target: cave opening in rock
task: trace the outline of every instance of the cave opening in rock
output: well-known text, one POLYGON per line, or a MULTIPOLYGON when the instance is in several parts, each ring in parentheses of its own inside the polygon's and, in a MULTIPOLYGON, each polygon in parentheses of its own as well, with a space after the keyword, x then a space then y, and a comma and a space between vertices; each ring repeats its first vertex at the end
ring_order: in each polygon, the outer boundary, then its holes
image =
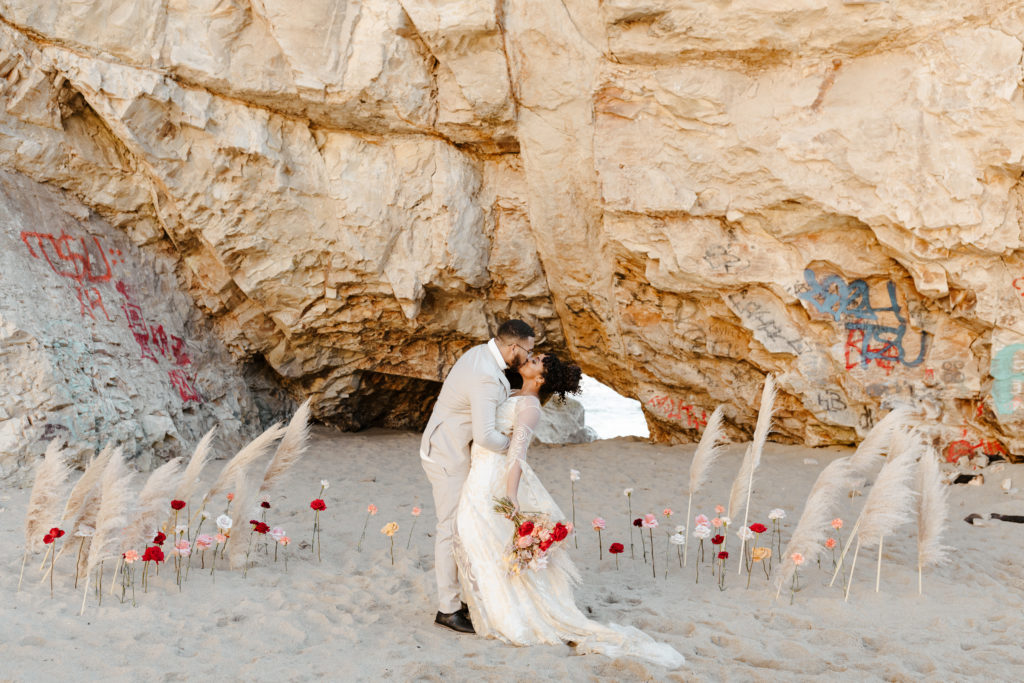
POLYGON ((575 397, 585 408, 585 425, 593 429, 599 439, 608 439, 623 436, 634 436, 649 437, 649 432, 640 402, 618 394, 614 389, 589 376, 583 375, 581 395, 575 397))

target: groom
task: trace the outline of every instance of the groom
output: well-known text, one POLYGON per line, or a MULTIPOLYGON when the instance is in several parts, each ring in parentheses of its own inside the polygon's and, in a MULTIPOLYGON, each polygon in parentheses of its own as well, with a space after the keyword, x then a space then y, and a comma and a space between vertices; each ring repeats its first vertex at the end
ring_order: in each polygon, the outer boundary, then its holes
POLYGON ((509 395, 509 384, 504 374, 506 368, 517 369, 529 359, 535 342, 535 333, 528 324, 520 320, 508 320, 499 327, 496 336, 486 343, 473 347, 457 360, 445 380, 422 438, 420 449, 421 463, 431 484, 437 517, 435 540, 435 571, 439 597, 439 609, 434 622, 458 632, 474 633, 467 611, 461 600, 453 544, 457 508, 462 488, 470 469, 470 445, 473 441, 492 451, 505 451, 510 439, 495 430, 496 409, 509 395))

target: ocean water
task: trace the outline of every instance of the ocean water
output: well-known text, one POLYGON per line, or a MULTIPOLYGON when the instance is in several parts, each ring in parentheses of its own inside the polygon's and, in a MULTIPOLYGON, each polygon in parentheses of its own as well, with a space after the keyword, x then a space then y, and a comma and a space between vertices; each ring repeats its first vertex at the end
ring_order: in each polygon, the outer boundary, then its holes
POLYGON ((585 424, 593 429, 601 440, 621 436, 634 436, 649 437, 649 432, 639 401, 622 396, 609 387, 584 374, 581 385, 582 391, 580 395, 575 397, 585 408, 585 424))

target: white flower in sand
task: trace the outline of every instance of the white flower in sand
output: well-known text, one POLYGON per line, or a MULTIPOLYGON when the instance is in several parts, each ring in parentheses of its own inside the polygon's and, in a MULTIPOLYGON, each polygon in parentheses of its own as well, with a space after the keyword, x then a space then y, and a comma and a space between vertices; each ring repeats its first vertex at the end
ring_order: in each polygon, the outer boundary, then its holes
POLYGON ((188 532, 188 525, 177 525, 175 529, 175 534, 180 535, 184 534, 188 532))
POLYGON ((272 538, 276 541, 280 542, 281 539, 286 536, 286 532, 280 527, 274 527, 269 533, 272 538))
POLYGON ((730 518, 726 516, 719 517, 722 524, 728 526, 731 522, 731 518, 730 518))
POLYGON ((675 545, 680 546, 686 544, 686 536, 682 533, 677 533, 669 537, 670 542, 675 545))
POLYGON ((769 512, 768 517, 771 520, 777 520, 785 518, 786 514, 784 510, 779 508, 775 508, 769 512))
POLYGON ((680 534, 685 534, 686 530, 686 526, 682 525, 679 525, 675 527, 675 533, 680 534))
POLYGON ((699 525, 694 529, 693 535, 697 538, 703 540, 711 537, 711 527, 706 525, 699 525))
POLYGON ((92 537, 95 533, 95 528, 86 524, 81 524, 74 534, 77 537, 92 537))
POLYGON ((580 480, 580 474, 578 470, 574 469, 570 469, 570 479, 573 483, 580 480))
POLYGON ((623 495, 630 497, 632 494, 634 490, 633 488, 627 488, 623 490, 623 495))
POLYGON ((735 534, 743 541, 748 541, 754 538, 754 532, 747 527, 741 527, 735 534))
POLYGON ((327 480, 321 480, 321 485, 324 490, 328 489, 329 487, 329 481, 327 480))
POLYGON ((231 530, 233 521, 229 516, 225 515, 221 515, 217 518, 216 523, 217 527, 223 531, 231 530))
POLYGON ((200 515, 203 520, 209 519, 211 515, 208 511, 204 510, 202 511, 201 511, 200 515))

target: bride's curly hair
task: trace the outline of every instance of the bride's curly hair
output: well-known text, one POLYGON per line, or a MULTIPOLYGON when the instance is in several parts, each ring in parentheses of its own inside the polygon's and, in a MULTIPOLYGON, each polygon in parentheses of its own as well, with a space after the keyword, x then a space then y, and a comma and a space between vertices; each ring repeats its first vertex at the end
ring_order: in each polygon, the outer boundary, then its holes
POLYGON ((577 365, 566 363, 553 354, 546 354, 543 359, 543 371, 544 383, 540 386, 539 397, 542 403, 546 403, 551 398, 557 394, 559 401, 564 401, 566 394, 579 394, 581 390, 580 385, 582 374, 581 368, 577 365))

